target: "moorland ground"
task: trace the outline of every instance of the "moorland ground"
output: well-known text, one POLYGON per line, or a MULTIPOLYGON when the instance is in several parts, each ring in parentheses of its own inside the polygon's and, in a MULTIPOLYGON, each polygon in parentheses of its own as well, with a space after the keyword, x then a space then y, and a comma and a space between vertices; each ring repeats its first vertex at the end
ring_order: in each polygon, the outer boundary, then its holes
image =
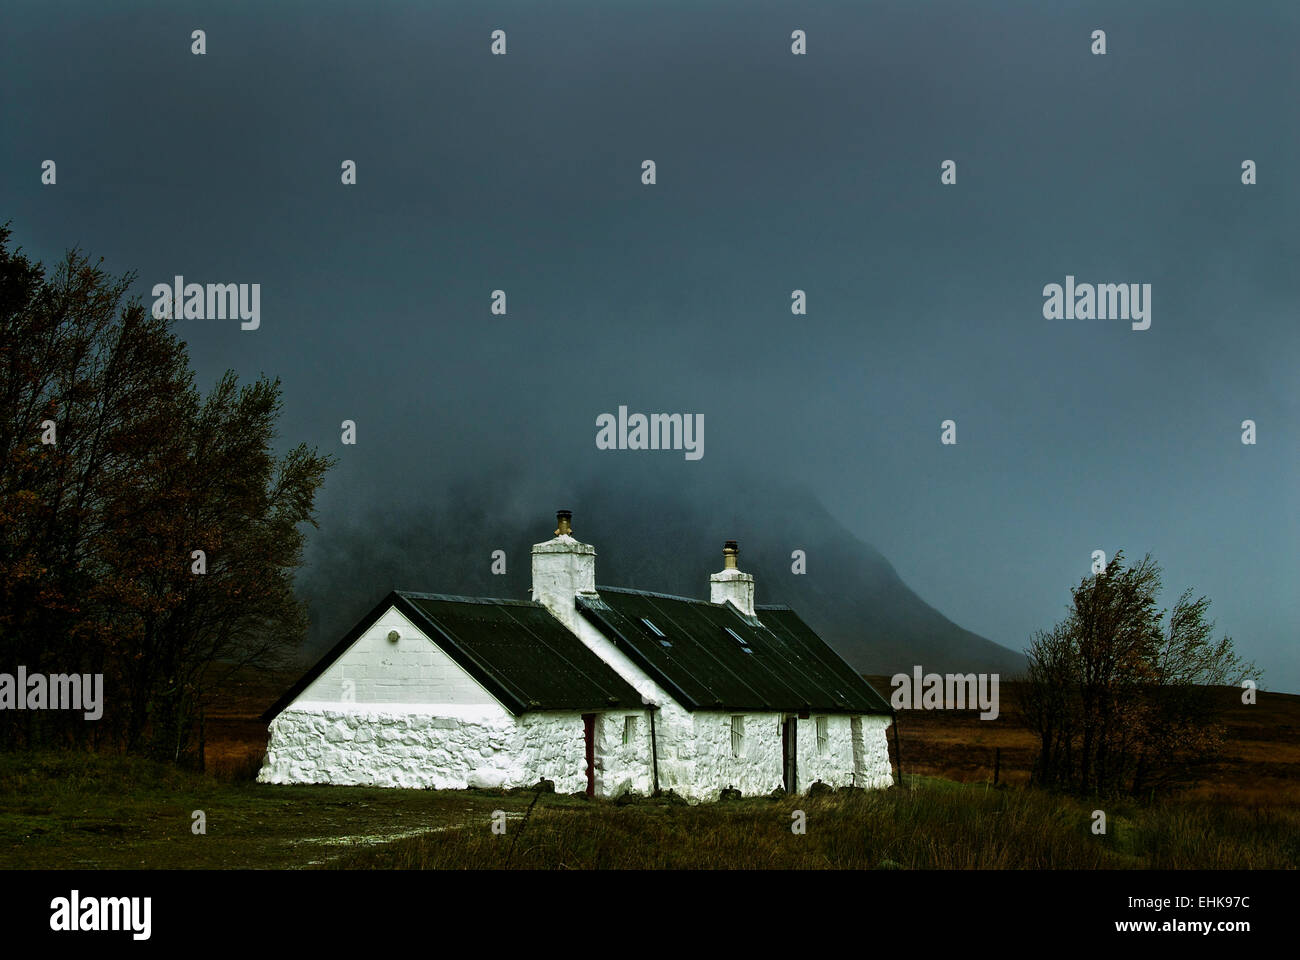
MULTIPOLYGON (((284 677, 251 674, 232 683, 220 709, 209 715, 206 738, 207 772, 189 772, 134 758, 48 751, 0 754, 0 868, 758 868, 1085 868, 1295 868, 1300 862, 1300 697, 1263 692, 1254 706, 1241 705, 1239 691, 1221 689, 1228 740, 1223 755, 1203 765, 1195 784, 1173 796, 1100 803, 1026 788, 1035 743, 1017 723, 1008 695, 998 721, 981 721, 975 712, 911 711, 898 714, 903 786, 884 791, 846 791, 801 797, 754 797, 692 806, 672 797, 599 800, 531 791, 443 791, 324 786, 267 786, 252 781, 266 744, 266 729, 257 716, 284 686, 284 677), (1092 833, 1093 809, 1107 811, 1107 834, 1092 833), (193 832, 195 811, 203 813, 206 833, 193 832), (792 831, 801 811, 806 831, 792 831), (504 814, 505 834, 492 830, 504 814)), ((871 679, 887 695, 888 679, 871 679)))

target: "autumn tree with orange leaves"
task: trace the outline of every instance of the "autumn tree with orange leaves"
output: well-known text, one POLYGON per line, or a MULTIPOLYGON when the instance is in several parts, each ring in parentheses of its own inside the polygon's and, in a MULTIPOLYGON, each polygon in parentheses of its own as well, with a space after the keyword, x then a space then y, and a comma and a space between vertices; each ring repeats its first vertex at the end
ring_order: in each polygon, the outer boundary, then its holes
POLYGON ((174 334, 174 320, 156 318, 127 293, 134 275, 113 278, 73 251, 50 274, 9 246, 10 230, 0 226, 0 673, 104 674, 104 713, 96 722, 75 711, 0 711, 0 746, 102 746, 200 766, 203 708, 225 672, 244 666, 273 666, 302 641, 306 612, 293 593, 291 579, 302 558, 305 525, 314 525, 314 498, 333 460, 302 444, 278 455, 273 449, 281 402, 279 382, 263 378, 243 385, 229 372, 205 396, 195 387, 184 344, 174 334))
POLYGON ((1025 682, 1019 686, 1020 716, 1040 743, 1030 779, 1038 785, 1093 796, 1145 794, 1191 781, 1202 766, 1214 759, 1224 737, 1212 688, 1260 677, 1256 665, 1238 659, 1230 636, 1214 640, 1214 623, 1208 619, 1209 600, 1184 590, 1170 611, 1158 609, 1156 597, 1162 586, 1162 571, 1150 556, 1129 564, 1118 550, 1109 564, 1074 587, 1066 618, 1049 631, 1037 632, 1028 649, 1029 667, 1025 682))

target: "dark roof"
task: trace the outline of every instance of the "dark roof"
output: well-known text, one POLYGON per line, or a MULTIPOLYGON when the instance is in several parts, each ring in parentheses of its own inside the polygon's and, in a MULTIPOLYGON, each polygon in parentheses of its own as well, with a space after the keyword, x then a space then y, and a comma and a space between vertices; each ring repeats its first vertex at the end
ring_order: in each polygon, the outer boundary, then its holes
POLYGON ((582 614, 684 707, 694 709, 889 714, 891 709, 881 696, 788 607, 771 605, 756 607, 757 616, 749 617, 731 604, 717 604, 688 598, 601 586, 596 589, 600 597, 579 595, 577 605, 582 614), (648 620, 663 636, 646 624, 648 620))
POLYGON ((755 605, 756 613, 766 627, 775 635, 785 637, 793 649, 801 651, 814 665, 811 672, 824 678, 823 682, 837 680, 854 689, 871 709, 862 712, 893 714, 891 706, 865 678, 842 658, 789 607, 781 605, 755 605))
POLYGON ((532 602, 395 591, 373 609, 262 716, 267 722, 293 701, 391 607, 397 608, 439 647, 513 713, 547 709, 588 710, 644 707, 641 695, 540 604, 532 602))

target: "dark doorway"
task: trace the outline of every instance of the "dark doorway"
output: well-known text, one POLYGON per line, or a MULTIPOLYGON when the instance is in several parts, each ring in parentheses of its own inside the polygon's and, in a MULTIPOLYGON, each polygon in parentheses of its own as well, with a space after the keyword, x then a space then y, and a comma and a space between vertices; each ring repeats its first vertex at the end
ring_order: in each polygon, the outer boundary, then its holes
POLYGON ((595 790, 595 758, 594 743, 596 714, 583 714, 585 747, 586 775, 587 780, 586 791, 586 796, 594 796, 595 790))
POLYGON ((789 716, 783 720, 782 733, 783 780, 786 792, 790 794, 797 792, 797 717, 789 716))

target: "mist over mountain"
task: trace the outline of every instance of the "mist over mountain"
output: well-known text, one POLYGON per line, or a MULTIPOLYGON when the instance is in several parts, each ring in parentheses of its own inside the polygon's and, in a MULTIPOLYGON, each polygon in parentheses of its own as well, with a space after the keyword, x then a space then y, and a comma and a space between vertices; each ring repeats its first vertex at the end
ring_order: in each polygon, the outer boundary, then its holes
POLYGON ((1186 586, 1211 598, 1218 629, 1264 669, 1265 689, 1300 690, 1300 334, 1297 272, 1300 126, 1289 122, 1300 77, 1300 17, 1278 0, 1197 16, 1193 4, 1110 4, 1112 53, 1094 57, 1089 33, 1107 20, 1064 4, 1022 4, 1013 18, 964 2, 801 5, 796 25, 786 4, 692 4, 689 27, 634 4, 507 3, 492 7, 512 36, 509 56, 491 55, 482 10, 458 4, 315 5, 310 19, 288 4, 227 5, 219 27, 95 4, 92 30, 30 2, 5 5, 0 78, 13 91, 41 76, 40 98, 16 99, 0 155, 5 214, 29 255, 54 265, 74 243, 115 273, 134 271, 144 304, 159 281, 259 283, 259 328, 219 317, 179 321, 199 385, 212 385, 227 371, 281 378, 283 448, 303 442, 340 457, 325 483, 298 586, 314 604, 313 646, 337 636, 393 586, 524 596, 530 543, 549 536, 555 508, 573 508, 579 534, 599 549, 599 580, 703 595, 723 538, 737 538, 762 600, 786 600, 861 664, 901 656, 905 665, 981 645, 934 611, 1014 649, 1059 620, 1095 549, 1153 556, 1165 570, 1168 606, 1186 586), (1048 319, 1043 290, 1072 276, 1080 283, 1151 283, 1148 330, 1121 320, 1048 319), (704 417, 702 453, 604 449, 597 419, 620 408, 704 417), (197 25, 213 30, 210 55, 192 56, 187 38, 197 25), (751 485, 775 475, 804 486, 807 497, 751 485), (167 117, 167 163, 153 157, 158 118, 167 117), (508 575, 490 576, 490 549, 508 551, 508 575), (795 25, 813 39, 806 57, 788 48, 795 25), (809 552, 806 577, 789 574, 795 546, 809 552), (941 423, 957 423, 959 443, 941 444, 941 423), (960 166, 959 182, 940 181, 945 160, 960 166), (342 183, 343 161, 359 165, 357 183, 342 183), (357 425, 357 444, 341 443, 343 421, 357 425), (644 160, 657 162, 657 183, 642 183, 644 160), (57 161, 59 182, 43 182, 45 160, 57 161))
POLYGON ((525 488, 517 470, 487 472, 474 480, 457 480, 434 507, 391 507, 324 518, 299 586, 312 614, 307 654, 318 656, 391 589, 526 599, 531 585, 530 546, 553 536, 556 508, 572 509, 574 536, 597 547, 596 583, 707 599, 709 575, 723 567, 722 546, 726 538, 740 541, 740 567, 756 577, 756 602, 789 604, 855 668, 866 673, 909 672, 916 663, 929 670, 1013 673, 1024 668, 1024 656, 956 625, 909 588, 882 554, 847 530, 808 491, 768 479, 739 487, 724 480, 700 486, 646 483, 645 471, 635 470, 578 483, 570 495, 540 495, 525 488), (506 574, 491 573, 492 552, 505 550, 506 574), (806 553, 806 574, 792 573, 792 551, 806 553))

